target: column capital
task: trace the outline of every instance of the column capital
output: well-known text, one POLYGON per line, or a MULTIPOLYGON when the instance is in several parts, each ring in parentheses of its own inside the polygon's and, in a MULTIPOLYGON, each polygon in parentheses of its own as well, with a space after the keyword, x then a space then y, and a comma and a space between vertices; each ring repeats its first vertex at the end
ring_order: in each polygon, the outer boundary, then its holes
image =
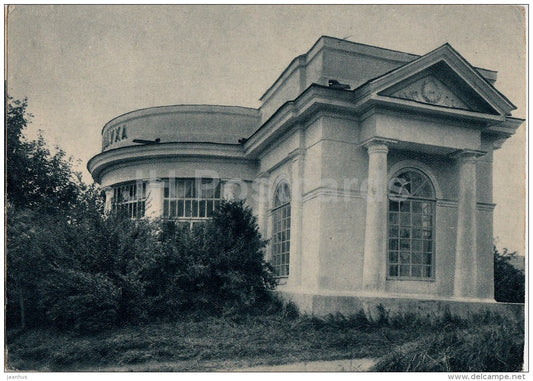
POLYGON ((493 149, 496 150, 501 148, 503 144, 508 138, 509 137, 503 137, 501 138, 495 139, 493 142, 493 149))
POLYGON ((164 187, 164 183, 163 179, 159 178, 152 178, 148 180, 147 183, 150 188, 162 188, 164 187))
POLYGON ((368 153, 375 152, 383 152, 387 153, 388 151, 388 147, 393 144, 397 143, 397 140, 385 138, 377 137, 372 137, 362 142, 360 145, 366 148, 370 152, 368 153))
POLYGON ((485 151, 477 150, 464 149, 453 152, 448 156, 454 159, 465 161, 471 161, 475 162, 479 157, 483 156, 488 153, 485 151))

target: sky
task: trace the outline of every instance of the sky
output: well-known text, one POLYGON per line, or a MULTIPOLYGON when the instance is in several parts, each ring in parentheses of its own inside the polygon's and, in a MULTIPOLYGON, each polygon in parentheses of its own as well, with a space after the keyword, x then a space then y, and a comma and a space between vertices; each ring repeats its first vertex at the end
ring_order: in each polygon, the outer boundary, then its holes
MULTIPOLYGON (((58 145, 80 162, 79 168, 87 182, 93 181, 85 168, 87 161, 101 149, 101 129, 106 122, 119 115, 136 109, 170 104, 216 104, 258 107, 260 97, 295 57, 306 52, 322 34, 362 43, 422 55, 448 42, 473 65, 498 71, 497 88, 518 107, 513 116, 526 118, 526 11, 524 7, 507 5, 264 5, 161 5, 157 6, 137 5, 13 5, 7 10, 7 93, 16 98, 27 97, 33 118, 26 135, 33 138, 39 128, 50 145, 58 145)), ((494 154, 494 234, 498 248, 506 247, 524 256, 525 218, 525 186, 526 124, 494 154)))

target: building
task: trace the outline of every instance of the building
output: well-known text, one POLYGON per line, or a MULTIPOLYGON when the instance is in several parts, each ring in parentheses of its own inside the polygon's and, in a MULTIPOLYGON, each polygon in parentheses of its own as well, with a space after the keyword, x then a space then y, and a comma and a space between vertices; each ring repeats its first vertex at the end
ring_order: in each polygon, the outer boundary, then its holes
POLYGON ((160 216, 191 224, 208 218, 222 198, 244 198, 256 213, 263 236, 270 240, 267 254, 279 278, 279 290, 307 311, 340 311, 345 300, 372 298, 493 302, 493 228, 492 167, 493 153, 524 121, 510 116, 515 106, 494 87, 498 73, 473 66, 447 43, 423 56, 419 56, 322 36, 306 54, 296 57, 260 99, 260 109, 222 106, 184 105, 142 109, 119 116, 102 127, 103 151, 89 161, 88 169, 105 190, 108 208, 125 209, 132 217, 160 216))

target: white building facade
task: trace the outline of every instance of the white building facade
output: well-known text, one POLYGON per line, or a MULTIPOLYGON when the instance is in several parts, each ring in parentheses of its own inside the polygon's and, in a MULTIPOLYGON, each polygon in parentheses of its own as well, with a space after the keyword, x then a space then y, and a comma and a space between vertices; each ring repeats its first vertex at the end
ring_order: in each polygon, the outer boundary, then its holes
POLYGON ((493 216, 492 181, 493 153, 524 121, 511 116, 514 105, 493 86, 497 78, 494 71, 473 67, 447 43, 422 57, 327 37, 321 37, 307 53, 295 58, 262 97, 260 109, 223 106, 189 105, 159 107, 134 111, 115 118, 103 127, 103 151, 88 162, 88 169, 105 190, 107 207, 124 209, 131 217, 163 217, 191 224, 206 220, 223 198, 243 198, 256 214, 262 235, 270 241, 266 252, 279 278, 279 289, 305 310, 340 311, 338 297, 377 297, 440 300, 493 301, 493 216), (328 296, 318 308, 315 296, 328 296))

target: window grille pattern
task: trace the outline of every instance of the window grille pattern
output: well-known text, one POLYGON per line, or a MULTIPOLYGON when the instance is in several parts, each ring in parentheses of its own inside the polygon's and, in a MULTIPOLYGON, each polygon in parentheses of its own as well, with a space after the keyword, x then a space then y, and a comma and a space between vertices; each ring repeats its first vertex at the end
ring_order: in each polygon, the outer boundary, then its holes
POLYGON ((272 264, 276 276, 281 277, 287 277, 289 274, 290 252, 290 227, 291 219, 290 196, 290 190, 288 184, 282 182, 276 189, 274 197, 274 207, 272 213, 273 226, 272 243, 272 264))
POLYGON ((167 179, 164 183, 164 206, 163 217, 173 219, 206 219, 212 217, 214 210, 219 206, 221 199, 221 185, 219 179, 167 179))
POLYGON ((129 218, 141 218, 145 216, 146 198, 146 182, 134 182, 113 187, 113 197, 112 204, 113 212, 117 214, 123 215, 129 218))
POLYGON ((398 174, 389 184, 388 233, 388 278, 397 278, 430 279, 434 277, 434 238, 435 198, 434 189, 428 177, 417 170, 409 169, 398 174))

